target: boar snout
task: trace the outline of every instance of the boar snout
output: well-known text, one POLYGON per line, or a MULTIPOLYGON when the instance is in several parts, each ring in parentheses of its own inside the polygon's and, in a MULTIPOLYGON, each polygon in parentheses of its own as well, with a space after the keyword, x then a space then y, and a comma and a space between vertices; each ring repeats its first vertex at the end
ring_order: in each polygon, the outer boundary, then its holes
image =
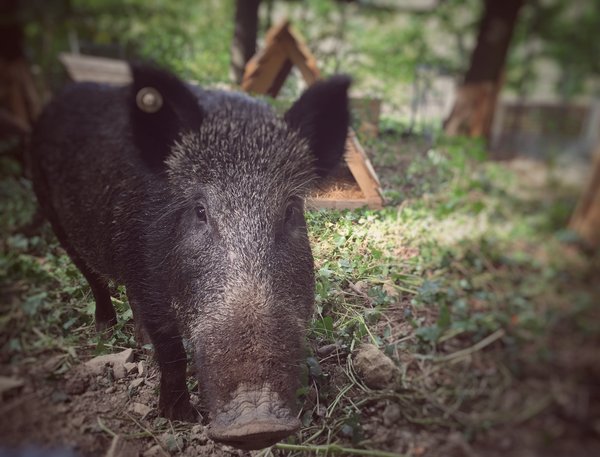
POLYGON ((216 413, 211 423, 208 434, 211 439, 242 449, 261 449, 272 445, 298 430, 300 426, 300 420, 293 415, 291 409, 285 406, 279 395, 270 386, 266 385, 261 388, 240 387, 230 401, 216 413))

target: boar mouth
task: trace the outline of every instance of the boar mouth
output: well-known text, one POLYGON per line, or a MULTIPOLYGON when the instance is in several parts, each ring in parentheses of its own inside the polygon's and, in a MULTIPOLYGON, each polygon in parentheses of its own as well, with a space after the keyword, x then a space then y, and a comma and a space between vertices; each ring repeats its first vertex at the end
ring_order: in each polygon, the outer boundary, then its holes
POLYGON ((298 430, 300 426, 300 420, 293 415, 291 410, 284 406, 278 394, 272 390, 270 386, 252 389, 244 386, 240 386, 233 397, 224 407, 220 408, 211 423, 208 432, 209 437, 214 440, 243 450, 261 449, 272 445, 298 430))

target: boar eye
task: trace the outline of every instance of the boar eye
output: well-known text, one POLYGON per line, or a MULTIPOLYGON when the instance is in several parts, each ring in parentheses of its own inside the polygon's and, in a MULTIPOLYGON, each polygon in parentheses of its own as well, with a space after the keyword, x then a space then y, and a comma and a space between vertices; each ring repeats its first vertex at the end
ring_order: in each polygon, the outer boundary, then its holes
POLYGON ((201 205, 197 205, 199 206, 196 206, 195 211, 197 217, 199 221, 204 223, 207 222, 207 218, 206 211, 205 207, 201 205))

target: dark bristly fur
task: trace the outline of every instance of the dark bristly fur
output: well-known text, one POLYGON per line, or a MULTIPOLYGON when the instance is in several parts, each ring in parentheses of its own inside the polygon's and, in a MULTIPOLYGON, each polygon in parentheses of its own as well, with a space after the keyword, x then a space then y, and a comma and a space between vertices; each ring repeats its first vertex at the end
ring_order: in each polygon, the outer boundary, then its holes
MULTIPOLYGON (((348 126, 348 77, 335 77, 309 88, 281 120, 267 105, 242 95, 204 90, 184 84, 169 73, 154 68, 135 66, 132 70, 134 81, 130 86, 117 88, 88 83, 71 85, 47 107, 34 131, 31 151, 35 192, 61 243, 90 284, 96 300, 96 326, 101 331, 117 322, 107 286, 109 279, 125 285, 136 323, 151 337, 161 371, 160 410, 167 418, 193 420, 195 416, 186 386, 186 357, 182 339, 184 335, 193 342, 201 387, 215 423, 224 430, 233 422, 241 430, 253 430, 254 425, 239 425, 248 418, 266 424, 293 418, 303 356, 303 337, 313 308, 314 292, 313 262, 303 215, 303 199, 316 179, 326 175, 342 158, 348 126), (164 103, 156 113, 142 112, 135 103, 138 90, 149 87, 158 92, 164 103), (245 409, 250 397, 257 402, 254 413, 245 409)), ((248 432, 254 442, 235 441, 236 446, 258 447, 284 435, 248 432)))

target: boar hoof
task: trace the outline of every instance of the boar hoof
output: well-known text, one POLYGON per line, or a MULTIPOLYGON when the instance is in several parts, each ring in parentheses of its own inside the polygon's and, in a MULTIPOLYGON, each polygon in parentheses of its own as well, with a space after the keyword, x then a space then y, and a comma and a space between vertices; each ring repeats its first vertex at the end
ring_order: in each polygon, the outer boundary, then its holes
POLYGON ((168 419, 172 420, 176 420, 186 422, 197 422, 198 414, 191 404, 189 400, 185 399, 186 400, 180 400, 174 403, 167 405, 162 404, 163 402, 161 401, 160 411, 162 416, 168 419))
POLYGON ((143 347, 144 345, 151 344, 152 342, 146 330, 145 329, 138 321, 134 320, 135 325, 135 329, 134 334, 136 342, 139 347, 143 347))
POLYGON ((102 320, 96 319, 95 326, 96 332, 101 335, 109 337, 112 335, 112 327, 116 325, 117 322, 115 317, 115 319, 102 320))

